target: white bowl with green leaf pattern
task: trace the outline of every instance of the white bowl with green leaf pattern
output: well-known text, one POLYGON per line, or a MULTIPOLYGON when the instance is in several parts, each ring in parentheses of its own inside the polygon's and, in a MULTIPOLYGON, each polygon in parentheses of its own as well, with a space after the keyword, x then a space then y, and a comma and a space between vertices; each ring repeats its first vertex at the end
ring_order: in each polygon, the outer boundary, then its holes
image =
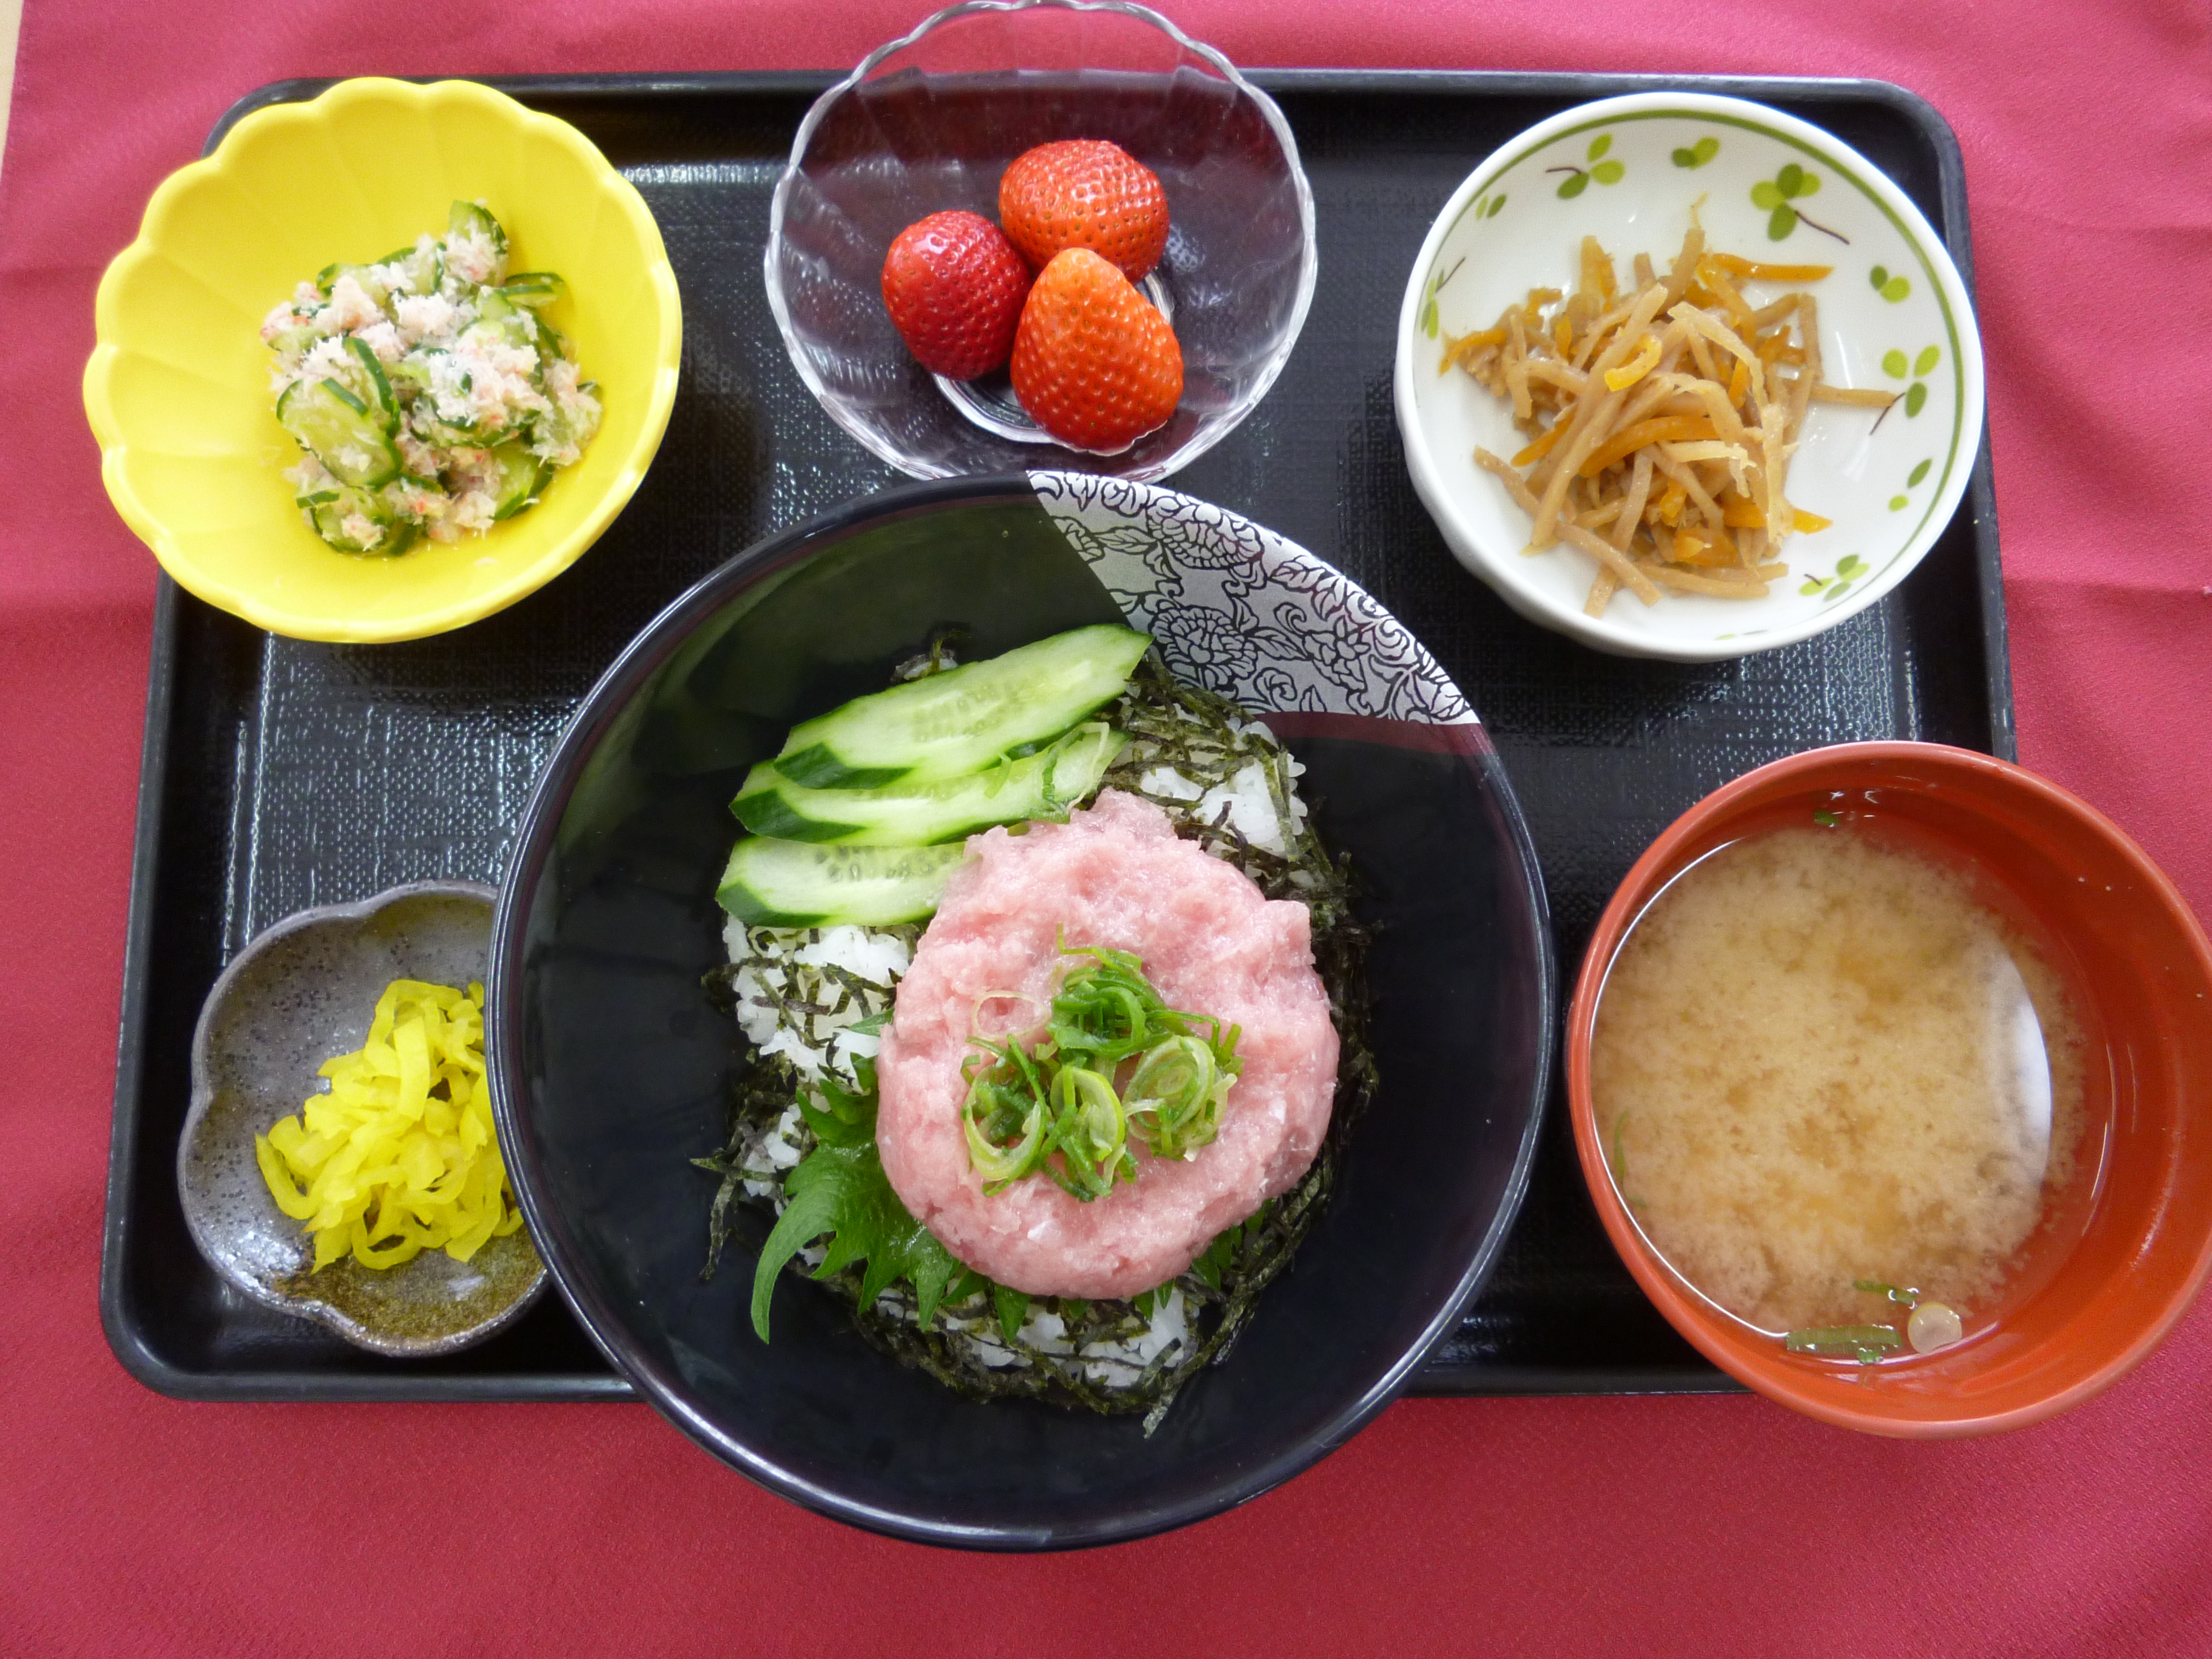
MULTIPOLYGON (((1942 535, 1966 490, 1979 447, 1984 417, 1983 361, 1970 300, 1941 239, 1901 191, 1865 158, 1821 129, 1762 105, 1710 94, 1648 92, 1578 106, 1534 126, 1492 155, 1455 191, 1431 229, 1410 276, 1399 325, 1395 398, 1413 482, 1456 557, 1523 616, 1609 653, 1682 660, 1717 660, 1800 641, 1872 605, 1905 578, 1942 535), (1620 592, 1599 617, 1583 614, 1594 562, 1565 545, 1526 556, 1529 518, 1471 457, 1477 445, 1509 457, 1524 446, 1507 405, 1462 371, 1442 372, 1445 337, 1488 327, 1534 287, 1571 289, 1582 238, 1594 234, 1625 273, 1639 251, 1663 271, 1680 246, 1694 205, 1711 249, 1774 263, 1832 264, 1832 274, 1815 283, 1825 379, 1901 394, 1887 410, 1815 404, 1787 475, 1790 500, 1832 524, 1784 544, 1790 574, 1751 601, 1667 592, 1650 607, 1620 592)), ((1784 285, 1752 284, 1754 304, 1780 295, 1784 285)))

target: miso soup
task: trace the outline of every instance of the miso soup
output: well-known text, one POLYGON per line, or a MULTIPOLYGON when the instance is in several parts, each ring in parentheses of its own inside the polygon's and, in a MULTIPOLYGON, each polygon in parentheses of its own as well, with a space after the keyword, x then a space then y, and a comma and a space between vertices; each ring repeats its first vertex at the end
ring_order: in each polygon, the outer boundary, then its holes
POLYGON ((1903 1310, 1853 1287, 1863 1281, 1911 1288, 1974 1321, 1998 1302, 2047 1205, 2072 1176, 2083 1120, 2084 1035, 2060 979, 2013 925, 1980 900, 1960 873, 1862 826, 1775 829, 1718 849, 1677 878, 1633 925, 1608 973, 1595 1016, 1591 1092, 1615 1187, 1654 1248, 1705 1297, 1750 1325, 1776 1334, 1886 1319, 1903 1329, 1903 1310))

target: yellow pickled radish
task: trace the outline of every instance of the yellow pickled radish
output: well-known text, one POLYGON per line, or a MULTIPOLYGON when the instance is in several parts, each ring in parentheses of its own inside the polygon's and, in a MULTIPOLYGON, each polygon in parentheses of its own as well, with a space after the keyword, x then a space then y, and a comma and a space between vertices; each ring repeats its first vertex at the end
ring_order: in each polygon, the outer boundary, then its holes
POLYGON ((466 990, 397 979, 381 994, 362 1049, 326 1060, 319 1072, 331 1085, 255 1140, 257 1162, 275 1201, 289 1217, 305 1222, 314 1237, 316 1271, 349 1254, 367 1267, 387 1269, 433 1248, 465 1262, 490 1239, 520 1228, 494 1133, 483 1053, 482 985, 472 982, 466 990))

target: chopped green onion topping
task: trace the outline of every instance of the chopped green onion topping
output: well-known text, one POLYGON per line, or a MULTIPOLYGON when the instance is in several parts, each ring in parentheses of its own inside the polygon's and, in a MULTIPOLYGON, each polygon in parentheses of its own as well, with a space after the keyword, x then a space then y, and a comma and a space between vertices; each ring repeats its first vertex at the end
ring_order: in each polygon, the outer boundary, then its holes
POLYGON ((1138 1177, 1138 1165, 1127 1143, 1133 1136, 1159 1158, 1188 1158, 1218 1136, 1221 1108, 1242 1065, 1234 1050, 1242 1031, 1211 1017, 1169 1009, 1130 951, 1064 945, 1062 954, 1085 960, 1066 970, 1048 1006, 1042 1041, 1030 1049, 1018 1034, 996 1042, 976 1036, 963 1071, 969 1085, 962 1117, 971 1162, 993 1194, 1041 1170, 1073 1196, 1089 1202, 1138 1177))
POLYGON ((1784 1340, 1788 1352, 1827 1358, 1852 1358, 1862 1364, 1874 1364, 1903 1346, 1904 1339, 1893 1327, 1884 1325, 1861 1325, 1803 1328, 1788 1333, 1784 1340))
POLYGON ((1053 1173, 1065 1190, 1086 1201, 1110 1192, 1117 1178, 1135 1179, 1134 1160, 1126 1150, 1127 1124, 1122 1105, 1110 1082, 1098 1073, 1079 1066, 1064 1066, 1054 1079, 1051 1090, 1054 1116, 1054 1139, 1064 1166, 1053 1173))
POLYGON ((1864 1293, 1883 1295, 1892 1303, 1911 1310, 1918 1306, 1923 1293, 1916 1288, 1897 1286, 1881 1281, 1860 1279, 1854 1281, 1856 1290, 1864 1293))

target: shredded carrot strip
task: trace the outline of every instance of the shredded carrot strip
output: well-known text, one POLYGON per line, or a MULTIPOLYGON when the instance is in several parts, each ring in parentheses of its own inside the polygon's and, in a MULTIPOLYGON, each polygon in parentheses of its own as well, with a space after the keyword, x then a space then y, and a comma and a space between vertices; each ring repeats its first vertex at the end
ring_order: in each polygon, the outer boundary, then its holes
POLYGON ((1674 533, 1671 556, 1674 562, 1691 566, 1723 567, 1735 565, 1739 562, 1733 544, 1694 529, 1680 529, 1674 533))
POLYGON ((1757 326, 1753 310, 1719 268, 1705 269, 1701 265, 1699 275, 1706 286, 1716 295, 1729 314, 1730 322, 1741 334, 1756 335, 1757 326))
POLYGON ((1591 453, 1578 470, 1583 477, 1595 477, 1606 468, 1647 445, 1657 442, 1717 439, 1719 435, 1711 418, 1700 416, 1663 416, 1646 419, 1619 433, 1591 453))
POLYGON ((1751 260, 1738 255, 1722 252, 1711 252, 1704 256, 1730 274, 1746 281, 1808 282, 1820 280, 1832 273, 1833 267, 1828 265, 1772 264, 1751 260))
POLYGON ((1832 520, 1801 508, 1793 508, 1793 527, 1797 533, 1814 533, 1831 527, 1832 520))
POLYGON ((1471 359, 1479 352, 1487 348, 1504 345, 1507 339, 1507 331, 1502 325, 1455 337, 1446 333, 1444 338, 1444 351, 1439 368, 1440 374, 1447 372, 1457 363, 1471 359))
POLYGON ((1571 423, 1563 418, 1512 458, 1511 465, 1516 467, 1528 465, 1549 453, 1571 423))

